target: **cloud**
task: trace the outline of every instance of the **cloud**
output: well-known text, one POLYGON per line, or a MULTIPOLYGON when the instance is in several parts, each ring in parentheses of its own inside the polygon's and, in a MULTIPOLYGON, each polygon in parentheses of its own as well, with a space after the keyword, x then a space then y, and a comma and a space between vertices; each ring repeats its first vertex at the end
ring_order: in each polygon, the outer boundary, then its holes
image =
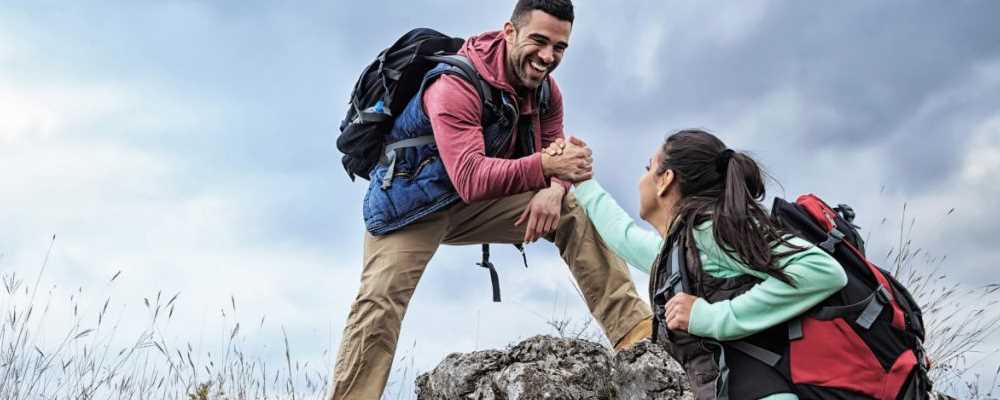
MULTIPOLYGON (((296 349, 308 358, 336 346, 360 277, 363 231, 360 213, 366 183, 350 183, 341 169, 334 142, 352 81, 375 54, 411 27, 429 26, 461 37, 501 27, 510 12, 510 3, 397 2, 376 12, 363 3, 240 4, 179 2, 119 4, 30 4, 0 7, 0 221, 2 267, 34 272, 53 233, 58 235, 48 277, 62 288, 102 286, 116 270, 125 271, 111 294, 134 307, 153 291, 181 292, 184 323, 214 331, 218 311, 235 295, 242 311, 229 317, 253 321, 267 313, 260 344, 277 342, 284 324, 296 349)), ((756 1, 733 4, 640 1, 626 4, 579 3, 568 57, 555 74, 566 97, 566 131, 584 137, 595 149, 597 176, 627 210, 637 210, 636 181, 648 157, 669 131, 689 127, 710 128, 735 148, 752 152, 782 184, 769 189, 781 197, 809 191, 856 207, 875 254, 885 254, 897 239, 903 204, 917 221, 912 240, 928 252, 948 256, 947 268, 963 285, 977 285, 999 255, 990 240, 1000 234, 999 214, 988 206, 999 193, 990 173, 1000 167, 1000 51, 995 4, 960 3, 912 5, 901 2, 824 4, 756 1)), ((528 271, 513 248, 498 246, 495 262, 501 266, 505 303, 492 305, 476 247, 442 247, 428 267, 404 323, 401 348, 415 347, 417 369, 427 369, 448 352, 503 346, 519 337, 549 331, 544 318, 553 315, 585 316, 586 310, 551 244, 530 246, 528 271), (451 327, 455 335, 441 336, 440 326, 451 327)), ((641 293, 647 277, 633 270, 641 293)), ((104 301, 97 288, 91 300, 104 301)))

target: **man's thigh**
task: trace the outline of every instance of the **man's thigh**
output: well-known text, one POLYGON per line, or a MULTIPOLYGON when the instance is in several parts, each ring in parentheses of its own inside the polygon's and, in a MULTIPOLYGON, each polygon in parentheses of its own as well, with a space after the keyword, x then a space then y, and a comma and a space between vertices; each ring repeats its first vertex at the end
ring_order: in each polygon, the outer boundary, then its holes
POLYGON ((535 192, 528 192, 496 199, 468 204, 462 203, 457 204, 449 209, 450 216, 447 233, 443 242, 452 245, 461 245, 487 243, 521 243, 524 238, 526 223, 516 226, 514 224, 527 207, 535 192))
POLYGON ((364 264, 362 275, 362 294, 369 290, 374 294, 399 292, 399 290, 410 291, 415 287, 427 264, 443 239, 447 228, 447 215, 439 211, 401 229, 385 235, 375 235, 365 232, 364 264))

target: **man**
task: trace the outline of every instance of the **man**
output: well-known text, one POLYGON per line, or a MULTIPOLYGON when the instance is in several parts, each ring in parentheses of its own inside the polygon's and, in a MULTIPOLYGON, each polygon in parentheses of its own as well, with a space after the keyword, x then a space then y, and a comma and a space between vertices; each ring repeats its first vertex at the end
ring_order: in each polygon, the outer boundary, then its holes
POLYGON ((488 32, 468 39, 459 53, 467 58, 497 96, 500 112, 487 110, 472 83, 456 75, 440 73, 450 66, 443 64, 426 75, 423 88, 396 119, 390 143, 432 133, 435 142, 403 151, 391 169, 381 164, 374 169, 365 202, 366 238, 361 287, 349 314, 335 368, 331 399, 380 399, 390 371, 403 315, 425 267, 440 244, 523 243, 543 237, 555 243, 578 283, 588 307, 618 350, 651 335, 651 311, 637 294, 625 264, 604 245, 584 211, 567 192, 570 183, 591 178, 590 151, 583 142, 570 137, 561 155, 542 154, 541 149, 563 137, 562 94, 549 75, 559 64, 568 45, 573 18, 571 0, 520 0, 502 31, 488 32))

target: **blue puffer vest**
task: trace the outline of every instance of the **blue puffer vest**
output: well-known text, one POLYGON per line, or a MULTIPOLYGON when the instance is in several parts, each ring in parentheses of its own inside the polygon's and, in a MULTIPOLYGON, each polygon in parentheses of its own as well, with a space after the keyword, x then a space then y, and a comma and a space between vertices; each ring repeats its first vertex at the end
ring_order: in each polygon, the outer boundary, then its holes
MULTIPOLYGON (((383 178, 389 169, 385 162, 381 162, 373 168, 369 176, 370 184, 364 200, 363 214, 367 230, 375 235, 383 235, 401 228, 434 212, 461 201, 440 159, 436 143, 397 149, 393 175, 384 189, 383 178)), ((443 74, 462 75, 457 67, 442 63, 431 70, 425 75, 418 93, 409 102, 403 111, 395 120, 386 142, 391 143, 433 134, 430 121, 424 110, 422 99, 425 88, 443 74)), ((517 124, 518 112, 506 93, 494 88, 490 94, 500 110, 484 107, 482 121, 486 155, 494 157, 509 148, 517 124)), ((523 126, 519 133, 519 142, 533 144, 534 136, 530 126, 523 126)))

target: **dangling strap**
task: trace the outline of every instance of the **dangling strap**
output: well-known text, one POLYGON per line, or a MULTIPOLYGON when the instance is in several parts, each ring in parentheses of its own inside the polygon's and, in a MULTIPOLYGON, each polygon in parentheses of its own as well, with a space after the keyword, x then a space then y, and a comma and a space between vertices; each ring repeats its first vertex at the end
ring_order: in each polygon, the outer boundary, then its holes
POLYGON ((524 248, 523 243, 515 243, 514 245, 520 252, 522 256, 523 262, 526 269, 528 268, 528 265, 526 255, 524 248))
POLYGON ((482 262, 475 264, 481 267, 489 270, 491 281, 493 297, 493 302, 501 302, 501 297, 500 293, 498 275, 494 266, 489 260, 489 244, 484 243, 482 246, 482 262))

